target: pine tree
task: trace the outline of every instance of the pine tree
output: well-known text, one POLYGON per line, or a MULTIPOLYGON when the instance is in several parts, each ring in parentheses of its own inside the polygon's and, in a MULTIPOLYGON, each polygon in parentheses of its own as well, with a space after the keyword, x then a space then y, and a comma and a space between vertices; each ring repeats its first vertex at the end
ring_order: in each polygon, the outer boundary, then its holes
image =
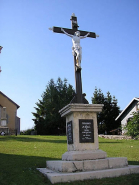
POLYGON ((43 93, 42 96, 42 100, 38 100, 40 101, 36 103, 37 107, 35 107, 36 112, 34 113, 32 113, 35 118, 36 119, 33 119, 35 125, 35 129, 36 129, 38 134, 43 135, 54 135, 65 134, 66 132, 66 127, 65 118, 61 118, 60 113, 59 115, 59 110, 68 104, 69 104, 73 97, 74 92, 73 87, 69 84, 67 84, 67 80, 65 78, 63 82, 59 77, 56 83, 55 83, 53 79, 51 79, 46 87, 46 89, 43 93))
POLYGON ((98 125, 98 130, 99 134, 104 134, 105 132, 109 134, 111 130, 116 129, 119 127, 120 127, 120 122, 116 122, 115 119, 119 114, 120 113, 120 109, 117 105, 117 100, 114 95, 113 98, 108 90, 106 97, 105 95, 105 98, 104 95, 101 90, 100 88, 99 91, 96 87, 95 90, 93 94, 92 101, 93 104, 104 104, 104 105, 103 109, 101 113, 98 113, 97 117, 98 125))

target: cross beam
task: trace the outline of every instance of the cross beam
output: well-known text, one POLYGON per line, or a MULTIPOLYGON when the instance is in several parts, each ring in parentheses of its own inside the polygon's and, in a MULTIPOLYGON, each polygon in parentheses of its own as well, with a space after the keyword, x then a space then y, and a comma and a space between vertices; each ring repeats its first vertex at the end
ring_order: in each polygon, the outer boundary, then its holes
MULTIPOLYGON (((81 68, 77 68, 76 61, 77 63, 77 59, 75 55, 74 56, 74 60, 75 76, 75 81, 76 93, 71 101, 71 103, 79 103, 88 104, 88 102, 85 98, 86 94, 82 94, 82 85, 81 72, 81 68)), ((53 26, 55 27, 49 28, 49 29, 56 33, 60 33, 65 34, 62 30, 63 29, 66 33, 70 35, 74 35, 76 31, 79 31, 80 32, 80 36, 86 36, 86 35, 88 36, 86 37, 95 38, 99 36, 95 34, 97 33, 85 31, 79 30, 78 29, 77 16, 76 18, 75 14, 72 14, 71 19, 70 18, 72 25, 72 29, 57 27, 53 26), (88 34, 89 32, 89 35, 87 35, 88 34)))
MULTIPOLYGON (((58 33, 60 33, 65 34, 63 33, 65 32, 61 31, 61 27, 55 27, 55 26, 52 28, 53 32, 58 33)), ((78 29, 73 29, 63 28, 66 32, 72 35, 74 35, 75 31, 78 31, 76 30, 78 29)), ((96 33, 92 32, 89 32, 90 34, 86 37, 95 38, 97 37, 96 33)), ((78 30, 80 32, 80 36, 85 36, 88 32, 89 31, 86 31, 78 30)))

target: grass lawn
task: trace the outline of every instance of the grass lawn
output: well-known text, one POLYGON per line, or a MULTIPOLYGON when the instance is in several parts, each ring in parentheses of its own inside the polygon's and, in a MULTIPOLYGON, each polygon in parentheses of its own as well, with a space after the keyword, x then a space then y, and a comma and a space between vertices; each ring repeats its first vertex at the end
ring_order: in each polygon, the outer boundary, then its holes
MULTIPOLYGON (((57 160, 61 159, 62 154, 67 151, 66 136, 19 136, 0 136, 0 185, 48 185, 52 184, 42 174, 35 169, 38 167, 46 167, 46 160, 57 160)), ((107 139, 99 138, 99 148, 106 152, 107 152, 108 157, 127 157, 129 164, 139 165, 139 140, 111 140, 107 139)), ((58 183, 58 185, 62 184, 63 185, 69 184, 74 185, 115 185, 139 185, 139 174, 132 174, 134 175, 129 175, 116 178, 109 178, 94 180, 81 181, 70 183, 58 183)))

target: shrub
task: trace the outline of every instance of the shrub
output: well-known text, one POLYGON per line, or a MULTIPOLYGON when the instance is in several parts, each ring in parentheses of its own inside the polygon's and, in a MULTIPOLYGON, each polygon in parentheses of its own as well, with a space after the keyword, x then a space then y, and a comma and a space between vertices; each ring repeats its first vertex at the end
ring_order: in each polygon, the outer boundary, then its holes
POLYGON ((127 124, 124 128, 127 132, 126 131, 126 135, 128 135, 132 137, 133 138, 138 138, 139 136, 139 112, 134 112, 133 114, 133 118, 132 116, 128 121, 127 124))

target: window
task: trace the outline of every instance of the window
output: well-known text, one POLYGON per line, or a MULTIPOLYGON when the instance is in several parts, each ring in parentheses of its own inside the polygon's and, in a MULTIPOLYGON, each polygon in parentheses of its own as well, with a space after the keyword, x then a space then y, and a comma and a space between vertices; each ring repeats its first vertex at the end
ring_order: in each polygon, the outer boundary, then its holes
POLYGON ((6 125, 6 120, 1 120, 1 126, 6 126, 7 124, 6 125))
POLYGON ((139 109, 139 103, 137 103, 136 108, 137 112, 139 109))
POLYGON ((8 125, 9 121, 9 117, 7 113, 6 115, 6 122, 8 125))

